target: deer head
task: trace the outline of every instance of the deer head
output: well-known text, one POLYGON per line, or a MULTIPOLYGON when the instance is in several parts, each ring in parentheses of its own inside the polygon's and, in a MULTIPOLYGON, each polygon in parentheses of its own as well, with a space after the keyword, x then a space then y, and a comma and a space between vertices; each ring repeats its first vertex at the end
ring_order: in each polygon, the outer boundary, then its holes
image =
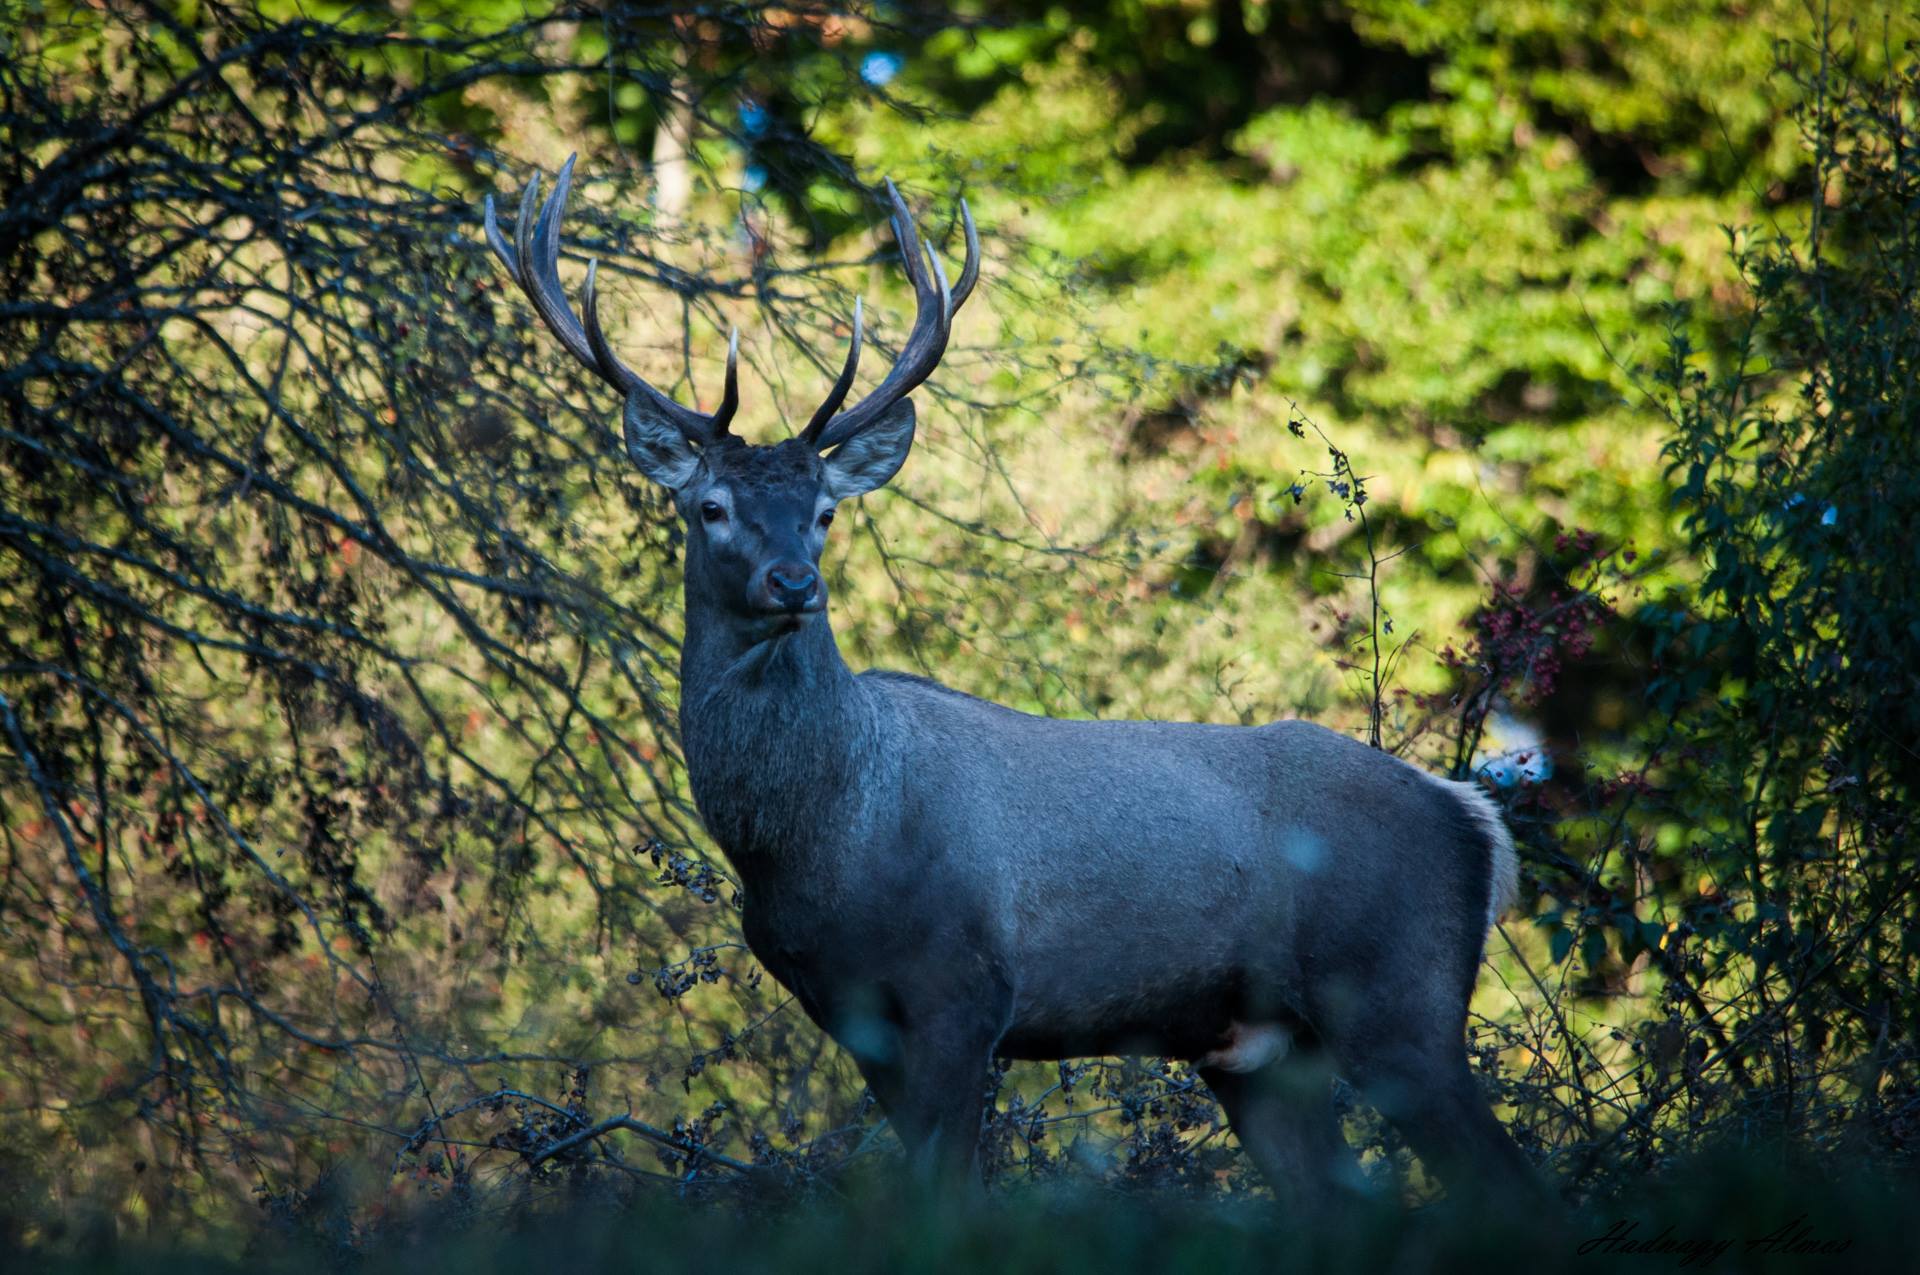
POLYGON ((912 444, 916 416, 908 395, 934 371, 945 349, 953 316, 971 293, 978 275, 979 240, 964 199, 960 205, 968 255, 957 285, 950 288, 940 258, 919 238, 906 205, 891 180, 886 183, 892 227, 917 299, 917 318, 896 362, 871 394, 843 410, 862 351, 862 309, 856 301, 849 352, 839 376, 804 428, 792 438, 773 444, 751 445, 728 430, 738 403, 736 330, 730 340, 723 397, 712 414, 686 408, 641 379, 615 357, 598 323, 595 261, 588 264, 580 316, 576 316, 557 277, 560 231, 575 161, 570 157, 536 217, 539 175, 525 186, 511 244, 498 225, 491 195, 485 202, 485 228, 489 243, 563 347, 625 396, 623 424, 627 452, 644 473, 670 490, 687 529, 687 584, 690 604, 697 597, 768 633, 795 629, 826 607, 826 587, 816 567, 837 503, 883 486, 900 469, 912 444))

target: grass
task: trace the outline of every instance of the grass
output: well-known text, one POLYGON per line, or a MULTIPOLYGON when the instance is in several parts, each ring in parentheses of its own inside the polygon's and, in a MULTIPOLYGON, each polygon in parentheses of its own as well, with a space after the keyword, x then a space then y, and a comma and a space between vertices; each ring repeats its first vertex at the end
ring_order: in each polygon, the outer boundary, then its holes
POLYGON ((211 1270, 266 1275, 352 1269, 374 1275, 713 1270, 857 1273, 891 1271, 1093 1272, 1194 1270, 1212 1273, 1488 1269, 1792 1271, 1910 1269, 1909 1201, 1920 1197, 1911 1171, 1830 1160, 1812 1161, 1749 1149, 1702 1156, 1563 1211, 1493 1201, 1481 1208, 1446 1202, 1413 1210, 1382 1200, 1311 1218, 1285 1217, 1268 1201, 1093 1187, 1012 1189, 970 1205, 930 1199, 894 1184, 865 1182, 804 1202, 733 1197, 693 1201, 666 1191, 618 1202, 577 1198, 569 1206, 443 1205, 382 1229, 351 1229, 320 1214, 180 1246, 66 1235, 0 1266, 79 1275, 211 1270))

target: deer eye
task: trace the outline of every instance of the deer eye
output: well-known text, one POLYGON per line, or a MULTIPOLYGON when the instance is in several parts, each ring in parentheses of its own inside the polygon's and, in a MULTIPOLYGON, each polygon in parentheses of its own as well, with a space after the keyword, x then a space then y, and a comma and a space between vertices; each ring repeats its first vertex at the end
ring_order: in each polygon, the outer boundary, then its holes
POLYGON ((722 522, 726 519, 726 513, 723 507, 717 502, 709 500, 702 503, 700 512, 704 521, 708 523, 722 522))
POLYGON ((834 510, 829 509, 821 513, 818 518, 818 525, 823 528, 829 527, 833 522, 835 514, 834 510))

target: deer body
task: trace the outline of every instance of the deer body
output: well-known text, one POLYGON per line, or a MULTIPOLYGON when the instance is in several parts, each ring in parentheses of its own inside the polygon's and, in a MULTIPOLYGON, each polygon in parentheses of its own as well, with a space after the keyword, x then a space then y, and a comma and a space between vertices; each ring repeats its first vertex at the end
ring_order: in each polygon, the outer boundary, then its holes
POLYGON ((797 439, 751 448, 726 433, 734 373, 720 413, 703 417, 671 403, 617 364, 598 331, 590 273, 583 330, 552 278, 570 165, 536 222, 531 184, 521 206, 517 252, 487 219, 493 245, 567 347, 625 391, 628 452, 671 491, 688 525, 680 729, 696 804, 742 881, 745 935, 753 953, 858 1064, 907 1145, 928 1165, 972 1177, 992 1057, 1050 1059, 1143 1052, 1193 1060, 1249 1153, 1280 1194, 1304 1200, 1355 1175, 1326 1087, 1337 1071, 1398 1122, 1423 1159, 1503 1183, 1524 1183, 1525 1163, 1474 1090, 1461 1038, 1486 928, 1514 891, 1514 850, 1488 798, 1332 731, 1294 720, 1257 727, 1051 719, 1018 712, 903 673, 849 671, 833 639, 817 565, 836 502, 883 485, 906 459, 915 420, 907 394, 931 369, 977 272, 971 220, 967 269, 950 292, 937 257, 922 252, 896 193, 894 226, 922 305, 901 361, 867 400, 841 413, 861 339, 826 404, 797 439))
POLYGON ((973 965, 999 999, 992 1050, 1011 1057, 1044 1059, 1139 1052, 1197 1059, 1223 1047, 1239 1025, 1317 1023, 1394 966, 1449 972, 1458 989, 1469 987, 1478 965, 1493 864, 1484 840, 1453 794, 1397 759, 1305 721, 1257 727, 1060 720, 1029 716, 900 674, 836 672, 842 696, 831 715, 795 721, 788 659, 770 659, 748 685, 721 690, 689 681, 682 730, 701 816, 742 877, 751 945, 831 1031, 838 985, 867 983, 891 1016, 908 1010, 923 960, 973 965), (792 819, 769 820, 769 807, 792 811, 792 819))

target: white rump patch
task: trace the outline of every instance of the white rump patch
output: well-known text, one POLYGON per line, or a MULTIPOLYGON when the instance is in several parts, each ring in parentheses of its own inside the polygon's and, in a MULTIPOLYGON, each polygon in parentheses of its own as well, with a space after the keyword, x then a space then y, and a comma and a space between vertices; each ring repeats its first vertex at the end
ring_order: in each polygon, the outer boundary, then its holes
POLYGON ((1416 767, 1416 771, 1432 782, 1441 786, 1462 805, 1469 819, 1485 836, 1490 850, 1490 887, 1486 913, 1486 926, 1491 929, 1498 917, 1517 901, 1519 892, 1517 856, 1510 833, 1494 800, 1477 781, 1455 781, 1440 778, 1416 767))
POLYGON ((1284 1057, 1290 1048, 1291 1032, 1279 1024, 1246 1024, 1231 1022, 1224 1045, 1199 1059, 1197 1065, 1235 1073, 1253 1072, 1284 1057))

